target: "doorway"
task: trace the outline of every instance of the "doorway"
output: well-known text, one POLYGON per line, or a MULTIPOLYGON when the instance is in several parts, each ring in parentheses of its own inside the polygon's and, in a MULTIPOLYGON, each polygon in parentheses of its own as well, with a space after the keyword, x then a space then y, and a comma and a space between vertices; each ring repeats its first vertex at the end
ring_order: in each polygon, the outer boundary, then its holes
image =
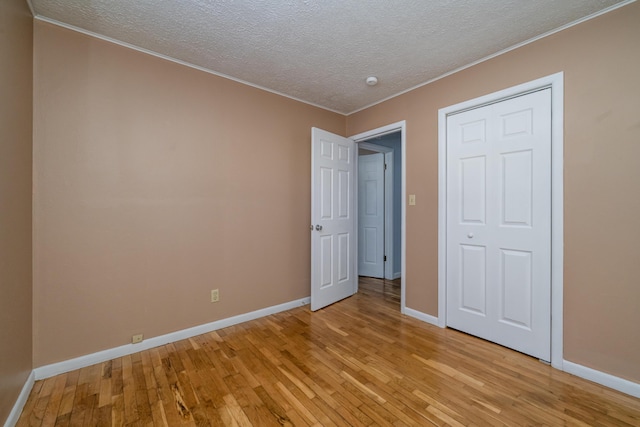
MULTIPOLYGON (((383 207, 384 217, 382 255, 381 259, 384 266, 382 275, 371 275, 364 271, 364 276, 374 277, 381 276, 383 281, 388 281, 390 286, 397 286, 400 281, 400 309, 403 314, 406 310, 405 293, 406 286, 405 273, 405 183, 406 157, 405 122, 402 121, 350 137, 357 143, 358 150, 365 150, 362 154, 367 155, 381 154, 386 167, 384 171, 384 200, 383 207)), ((365 241, 360 234, 364 232, 360 219, 362 207, 358 206, 358 259, 361 260, 363 256, 361 242, 365 241)), ((360 205, 363 201, 360 197, 368 190, 358 183, 357 196, 360 205)), ((360 165, 358 161, 358 174, 360 174, 360 165)))
MULTIPOLYGON (((496 243, 495 249, 480 243, 481 230, 488 221, 484 216, 488 211, 483 201, 497 205, 496 225, 501 229, 514 228, 526 232, 535 217, 522 217, 511 225, 506 221, 515 211, 505 212, 505 196, 512 197, 512 207, 518 210, 517 216, 533 214, 533 210, 522 209, 530 205, 534 210, 532 199, 527 202, 523 197, 532 187, 525 186, 508 188, 505 176, 525 176, 536 164, 525 159, 528 149, 497 151, 490 156, 499 156, 496 192, 498 203, 487 197, 483 189, 491 174, 482 172, 482 153, 464 153, 472 144, 450 154, 448 145, 452 134, 465 140, 476 131, 476 135, 488 135, 482 119, 465 121, 466 130, 449 128, 449 118, 468 113, 487 111, 494 106, 499 109, 531 94, 547 93, 546 109, 549 122, 549 157, 544 186, 548 185, 549 226, 546 240, 549 264, 545 274, 549 280, 547 315, 549 333, 547 337, 550 357, 541 357, 562 370, 562 288, 563 184, 562 175, 563 153, 562 115, 563 109, 563 74, 559 73, 443 109, 439 110, 439 214, 438 325, 442 327, 450 325, 451 309, 448 299, 453 295, 449 290, 460 290, 462 276, 468 272, 468 299, 462 301, 455 295, 457 307, 468 313, 494 305, 493 313, 498 315, 498 323, 509 323, 522 329, 528 327, 522 314, 528 306, 512 306, 505 312, 504 299, 513 297, 508 283, 525 282, 535 276, 527 273, 537 267, 532 264, 535 248, 515 250, 509 248, 510 243, 496 243), (493 250, 497 255, 491 268, 495 270, 500 285, 495 299, 482 306, 480 291, 487 288, 472 286, 492 279, 485 274, 490 264, 485 264, 481 255, 493 250), (460 186, 467 177, 469 186, 467 196, 457 197, 451 186, 460 186), (452 172, 450 155, 457 156, 459 165, 452 172), (468 215, 461 213, 459 200, 469 205, 468 215), (470 255, 467 263, 460 264, 460 256, 470 255), (476 231, 465 229, 475 222, 478 227, 476 231), (468 168, 469 177, 459 168, 468 168), (473 178, 474 167, 479 174, 473 178), (477 216, 470 211, 476 208, 477 216), (462 239, 456 244, 455 237, 462 239)), ((518 133, 525 134, 535 108, 519 107, 513 111, 497 114, 497 128, 507 131, 521 128, 518 133)), ((490 236, 498 236, 493 231, 490 236)))
POLYGON ((357 242, 357 192, 357 143, 399 132, 401 152, 400 185, 400 274, 402 278, 400 286, 400 312, 406 314, 406 250, 406 196, 406 122, 402 121, 346 138, 317 128, 311 128, 311 299, 311 310, 315 311, 354 294, 358 289, 357 242))
POLYGON ((402 174, 401 135, 399 131, 358 143, 358 263, 359 275, 389 280, 395 280, 401 278, 401 188, 402 174))
POLYGON ((551 191, 550 173, 551 159, 551 88, 540 90, 448 116, 447 125, 447 326, 460 330, 533 356, 546 361, 550 361, 550 271, 551 191))

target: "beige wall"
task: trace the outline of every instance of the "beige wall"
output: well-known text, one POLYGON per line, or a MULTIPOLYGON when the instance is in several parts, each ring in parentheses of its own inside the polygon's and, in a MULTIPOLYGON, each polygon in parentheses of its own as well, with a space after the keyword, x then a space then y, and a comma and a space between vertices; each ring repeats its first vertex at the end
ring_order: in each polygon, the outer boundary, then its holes
POLYGON ((437 316, 437 119, 438 109, 561 71, 565 72, 565 138, 564 177, 565 181, 564 258, 564 359, 632 380, 640 383, 640 260, 638 248, 640 237, 640 138, 640 3, 635 3, 531 44, 348 117, 347 133, 351 135, 400 120, 407 120, 407 192, 417 196, 417 204, 407 209, 407 306, 437 316))
POLYGON ((0 424, 4 424, 32 368, 32 273, 31 233, 32 135, 32 54, 33 20, 25 0, 1 0, 0 5, 0 424))
POLYGON ((309 296, 310 277, 310 130, 313 125, 344 135, 346 120, 343 116, 38 21, 35 26, 34 205, 34 358, 36 367, 129 343, 133 334, 142 333, 148 338, 309 296), (210 303, 210 290, 219 287, 221 302, 210 303))
POLYGON ((150 337, 303 297, 309 294, 309 127, 315 126, 349 136, 400 120, 407 120, 407 193, 417 194, 417 204, 407 210, 407 306, 437 316, 437 109, 560 71, 565 71, 565 359, 635 381, 640 381, 640 334, 640 292, 636 218, 640 217, 640 173, 639 70, 640 4, 636 3, 526 46, 346 118, 283 98, 40 22, 35 31, 35 79, 34 320, 34 365, 40 366, 127 343, 135 332, 150 337), (211 288, 220 288, 222 303, 208 303, 211 288))

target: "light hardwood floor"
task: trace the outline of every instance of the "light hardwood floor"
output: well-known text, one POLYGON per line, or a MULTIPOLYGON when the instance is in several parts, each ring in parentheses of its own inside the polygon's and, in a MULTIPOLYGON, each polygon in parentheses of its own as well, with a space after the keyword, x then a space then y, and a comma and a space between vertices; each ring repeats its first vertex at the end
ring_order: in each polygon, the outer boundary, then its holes
POLYGON ((36 382, 18 425, 23 426, 83 425, 88 426, 177 426, 181 425, 216 426, 364 426, 375 425, 414 426, 525 425, 640 426, 640 400, 594 384, 554 369, 529 357, 453 330, 435 327, 399 314, 399 283, 362 278, 359 294, 314 313, 306 306, 36 382))

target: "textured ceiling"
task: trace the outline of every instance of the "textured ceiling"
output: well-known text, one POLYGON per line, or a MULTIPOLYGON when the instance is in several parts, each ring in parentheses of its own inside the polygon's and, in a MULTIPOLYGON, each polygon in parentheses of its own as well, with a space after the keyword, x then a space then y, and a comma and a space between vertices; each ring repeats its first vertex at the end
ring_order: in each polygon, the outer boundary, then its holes
POLYGON ((122 42, 272 91, 345 114, 353 112, 521 43, 625 1, 613 0, 306 0, 30 0, 37 18, 59 23, 122 42), (379 85, 368 87, 364 80, 371 75, 378 76, 379 85))

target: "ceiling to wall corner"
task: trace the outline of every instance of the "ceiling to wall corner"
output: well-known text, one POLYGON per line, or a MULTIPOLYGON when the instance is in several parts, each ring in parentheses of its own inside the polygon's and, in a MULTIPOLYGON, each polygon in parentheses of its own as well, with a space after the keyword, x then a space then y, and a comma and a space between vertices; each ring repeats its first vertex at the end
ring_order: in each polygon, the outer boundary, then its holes
POLYGON ((58 24, 137 48, 280 94, 344 114, 354 112, 544 35, 631 1, 609 0, 445 0, 281 0, 277 1, 255 0, 90 0, 31 0, 36 18, 58 24), (365 81, 368 76, 376 76, 379 84, 369 87, 365 81))

